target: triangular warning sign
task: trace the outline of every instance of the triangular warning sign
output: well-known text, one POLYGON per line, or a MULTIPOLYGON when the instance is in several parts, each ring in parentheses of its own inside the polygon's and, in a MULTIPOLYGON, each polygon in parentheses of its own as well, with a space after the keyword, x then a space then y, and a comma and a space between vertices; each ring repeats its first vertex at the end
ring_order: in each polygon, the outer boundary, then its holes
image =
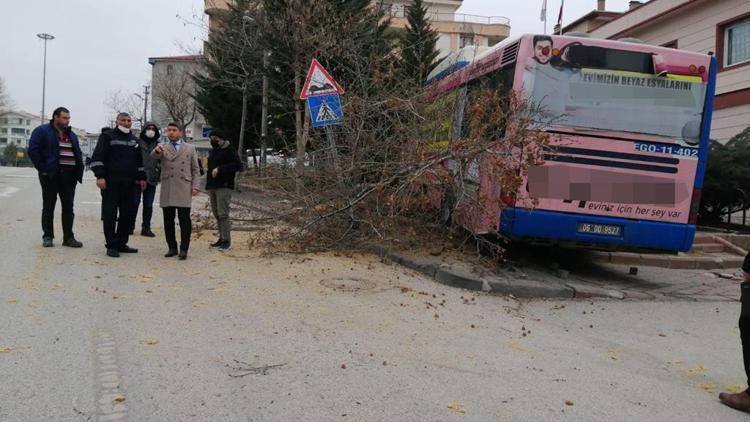
POLYGON ((321 103, 320 108, 316 117, 316 122, 321 122, 334 121, 340 119, 331 108, 326 101, 321 103))
POLYGON ((344 90, 339 85, 330 75, 317 60, 313 58, 310 68, 307 75, 305 83, 300 94, 300 99, 304 100, 311 96, 314 96, 339 93, 337 94, 343 94, 344 90))

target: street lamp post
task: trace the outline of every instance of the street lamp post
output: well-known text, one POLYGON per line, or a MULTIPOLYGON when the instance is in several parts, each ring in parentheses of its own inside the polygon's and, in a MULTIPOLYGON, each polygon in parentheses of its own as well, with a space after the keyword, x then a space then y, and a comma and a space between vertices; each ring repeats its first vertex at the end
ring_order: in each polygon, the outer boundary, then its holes
POLYGON ((44 55, 43 76, 42 97, 41 120, 41 124, 44 124, 45 116, 45 107, 46 85, 46 72, 47 50, 47 42, 56 38, 50 34, 44 33, 41 33, 36 36, 44 41, 44 55))

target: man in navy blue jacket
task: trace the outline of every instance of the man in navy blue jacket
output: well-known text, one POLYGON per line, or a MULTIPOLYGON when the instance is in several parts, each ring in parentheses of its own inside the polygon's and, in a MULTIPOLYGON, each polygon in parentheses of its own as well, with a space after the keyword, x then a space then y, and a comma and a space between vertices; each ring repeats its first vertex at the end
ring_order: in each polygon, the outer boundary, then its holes
POLYGON ((38 172, 43 196, 42 223, 44 247, 52 247, 54 235, 54 211, 58 195, 61 202, 62 211, 63 245, 76 248, 82 247, 82 243, 75 239, 73 231, 74 213, 74 200, 76 184, 82 182, 84 164, 78 138, 72 131, 69 125, 70 121, 70 111, 63 107, 59 107, 53 111, 53 117, 50 123, 39 126, 33 131, 29 140, 28 154, 38 172))
POLYGON ((146 187, 146 178, 140 146, 131 131, 132 119, 128 113, 119 113, 116 120, 117 127, 102 133, 99 138, 89 167, 94 173, 97 179, 97 187, 102 191, 102 212, 103 228, 108 256, 115 258, 120 257, 120 253, 138 253, 137 249, 128 246, 129 237, 135 217, 134 187, 137 183, 142 192, 146 187))

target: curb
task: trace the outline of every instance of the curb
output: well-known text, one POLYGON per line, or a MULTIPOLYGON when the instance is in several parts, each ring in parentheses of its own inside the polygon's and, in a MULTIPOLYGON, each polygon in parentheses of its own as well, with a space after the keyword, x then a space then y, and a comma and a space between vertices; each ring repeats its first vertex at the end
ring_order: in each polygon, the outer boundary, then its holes
POLYGON ((490 294, 509 295, 520 298, 562 298, 566 299, 581 298, 606 298, 625 299, 627 295, 619 291, 596 288, 572 283, 560 284, 552 284, 529 279, 511 280, 496 276, 483 277, 463 270, 452 268, 452 266, 444 263, 437 263, 435 259, 412 256, 390 251, 382 245, 370 244, 366 248, 369 252, 430 277, 440 284, 452 287, 476 291, 483 291, 490 294))
POLYGON ((744 258, 740 257, 734 258, 706 257, 691 257, 683 256, 643 254, 624 252, 607 252, 593 251, 589 253, 593 261, 623 265, 640 266, 647 266, 671 269, 696 270, 729 269, 736 268, 742 265, 744 258))

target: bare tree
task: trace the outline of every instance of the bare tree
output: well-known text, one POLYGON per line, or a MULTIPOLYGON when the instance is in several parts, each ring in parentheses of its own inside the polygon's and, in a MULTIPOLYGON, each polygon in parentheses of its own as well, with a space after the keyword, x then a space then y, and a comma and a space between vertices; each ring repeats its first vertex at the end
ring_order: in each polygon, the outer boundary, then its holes
POLYGON ((161 72, 155 75, 152 83, 154 104, 159 103, 169 117, 182 128, 183 132, 196 119, 197 111, 197 107, 193 96, 195 91, 194 79, 189 70, 181 66, 174 66, 169 74, 166 72, 161 72))
POLYGON ((128 92, 121 90, 113 90, 115 91, 110 91, 105 95, 104 104, 107 114, 105 125, 112 125, 115 117, 118 113, 124 112, 130 114, 133 120, 141 122, 143 125, 143 114, 142 102, 138 95, 132 92, 128 92))
POLYGON ((11 107, 11 101, 4 83, 4 79, 0 76, 0 112, 5 111, 11 107))

